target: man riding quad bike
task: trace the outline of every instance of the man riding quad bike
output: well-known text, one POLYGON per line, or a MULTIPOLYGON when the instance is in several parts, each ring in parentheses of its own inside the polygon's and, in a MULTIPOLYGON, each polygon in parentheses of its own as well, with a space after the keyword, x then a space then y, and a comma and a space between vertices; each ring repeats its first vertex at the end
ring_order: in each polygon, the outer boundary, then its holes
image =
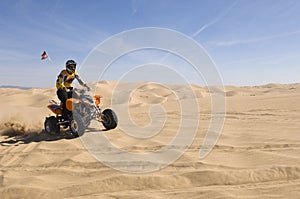
POLYGON ((87 127, 90 125, 91 120, 95 120, 101 122, 106 129, 112 129, 116 127, 118 122, 116 114, 110 109, 107 109, 102 112, 101 108, 99 106, 101 99, 101 95, 96 95, 93 97, 87 94, 86 95, 86 91, 90 91, 90 89, 83 81, 76 70, 77 63, 73 60, 68 60, 66 63, 66 69, 61 71, 56 82, 57 95, 61 102, 61 104, 59 104, 53 100, 51 101, 48 107, 57 116, 51 116, 46 118, 44 125, 46 133, 59 133, 61 124, 64 128, 70 127, 71 133, 77 137, 82 135, 87 127), (80 84, 87 89, 73 89, 72 83, 74 79, 77 79, 80 84))
POLYGON ((73 60, 68 60, 65 65, 66 69, 62 70, 58 76, 56 83, 57 93, 57 95, 62 104, 62 116, 66 118, 70 113, 66 107, 66 102, 68 98, 78 98, 78 97, 74 91, 73 93, 72 87, 73 89, 72 83, 75 78, 78 80, 79 84, 87 88, 89 92, 90 88, 84 82, 80 77, 77 71, 76 72, 76 67, 77 63, 73 60))

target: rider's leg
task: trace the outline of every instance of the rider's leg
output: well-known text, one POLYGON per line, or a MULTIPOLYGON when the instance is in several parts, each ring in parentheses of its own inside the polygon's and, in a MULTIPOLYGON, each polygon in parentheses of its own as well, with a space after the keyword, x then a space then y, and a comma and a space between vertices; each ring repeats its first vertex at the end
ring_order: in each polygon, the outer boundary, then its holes
POLYGON ((66 108, 66 100, 68 99, 68 95, 66 91, 62 89, 58 89, 57 91, 57 95, 59 99, 62 103, 62 114, 63 118, 67 118, 66 117, 68 113, 67 109, 66 108))
POLYGON ((68 98, 72 98, 79 99, 79 97, 75 91, 71 90, 68 92, 68 98))

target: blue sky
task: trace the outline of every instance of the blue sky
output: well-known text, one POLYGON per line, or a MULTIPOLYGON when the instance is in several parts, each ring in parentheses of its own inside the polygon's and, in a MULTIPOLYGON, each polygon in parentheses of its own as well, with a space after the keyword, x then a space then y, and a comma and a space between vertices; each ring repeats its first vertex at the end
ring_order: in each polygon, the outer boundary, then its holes
MULTIPOLYGON (((40 87, 54 87, 57 75, 64 66, 65 61, 70 58, 75 59, 79 64, 83 63, 90 51, 101 42, 113 35, 133 28, 154 27, 173 29, 191 37, 203 47, 216 64, 225 84, 230 85, 256 85, 270 83, 290 83, 299 82, 300 66, 300 1, 294 0, 149 0, 61 0, 43 1, 39 0, 0 0, 0 85, 16 85, 40 87), (40 61, 40 55, 46 49, 52 61, 40 61)), ((159 59, 158 54, 151 57, 159 59)), ((88 75, 85 79, 89 81, 88 75)))

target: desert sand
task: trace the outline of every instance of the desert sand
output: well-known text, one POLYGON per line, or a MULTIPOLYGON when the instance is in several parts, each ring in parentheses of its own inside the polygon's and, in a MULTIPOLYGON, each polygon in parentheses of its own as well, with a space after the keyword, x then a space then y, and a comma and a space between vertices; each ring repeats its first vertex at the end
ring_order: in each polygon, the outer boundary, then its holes
MULTIPOLYGON (((120 93, 118 99, 114 99, 116 105, 128 105, 130 109, 130 116, 137 126, 144 126, 151 122, 149 108, 154 104, 163 106, 167 117, 163 129, 156 135, 147 139, 140 139, 129 136, 119 128, 105 132, 102 125, 93 123, 92 127, 85 133, 83 137, 96 133, 106 135, 112 143, 118 147, 131 152, 138 153, 154 151, 171 140, 179 126, 179 120, 182 114, 189 115, 189 110, 181 111, 178 105, 180 100, 197 99, 200 118, 196 136, 193 142, 178 160, 158 171, 142 174, 137 174, 122 172, 108 166, 97 160, 84 146, 80 138, 73 138, 68 131, 64 131, 59 135, 49 135, 43 132, 43 124, 45 117, 52 114, 46 107, 50 99, 56 99, 55 88, 22 90, 10 88, 1 88, 0 112, 0 198, 183 198, 300 198, 300 84, 270 84, 262 86, 242 87, 226 86, 226 118, 221 136, 209 155, 203 159, 199 159, 199 151, 209 125, 211 114, 211 94, 206 88, 195 85, 191 86, 195 94, 184 97, 180 99, 172 91, 184 93, 188 85, 160 85, 152 83, 142 82, 128 100, 120 93)), ((101 81, 98 85, 96 91, 104 96, 102 106, 109 107, 113 96, 113 89, 117 82, 101 81)), ((121 88, 125 90, 134 83, 120 83, 121 88)), ((117 111, 121 124, 124 118, 124 113, 117 111)), ((123 158, 119 164, 126 162, 123 158)))

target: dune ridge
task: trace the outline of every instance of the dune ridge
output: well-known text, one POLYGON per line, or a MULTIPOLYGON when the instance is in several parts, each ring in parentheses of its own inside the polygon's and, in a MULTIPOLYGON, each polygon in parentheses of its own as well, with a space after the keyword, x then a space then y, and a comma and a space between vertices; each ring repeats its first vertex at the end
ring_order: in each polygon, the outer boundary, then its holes
MULTIPOLYGON (((165 124, 159 133, 146 139, 142 139, 128 135, 119 128, 109 131, 102 131, 103 127, 95 122, 87 131, 86 135, 97 133, 105 135, 110 142, 126 151, 134 153, 146 153, 156 151, 168 144, 176 134, 180 124, 180 118, 185 115, 187 121, 191 121, 189 111, 197 107, 189 107, 185 110, 180 110, 180 100, 188 103, 192 100, 197 100, 200 118, 196 136, 191 145, 180 158, 168 166, 156 172, 141 174, 124 173, 113 169, 98 161, 88 152, 79 138, 75 139, 65 130, 59 135, 48 135, 43 132, 43 122, 45 117, 51 114, 46 106, 51 99, 56 99, 55 88, 22 90, 15 88, 0 88, 1 97, 0 132, 0 198, 163 198, 300 198, 300 192, 300 103, 300 84, 271 84, 259 86, 226 86, 223 94, 226 98, 226 120, 221 137, 211 153, 205 159, 198 159, 199 151, 209 125, 211 114, 211 96, 214 91, 197 85, 164 85, 152 82, 120 82, 102 81, 90 85, 96 88, 95 92, 103 96, 102 107, 109 107, 113 105, 122 110, 128 107, 130 116, 136 125, 155 129, 161 120, 165 119, 165 124), (165 116, 159 112, 151 112, 154 106, 161 106, 165 116), (124 96, 129 92, 131 96, 124 96)), ((121 167, 129 167, 132 165, 125 158, 111 162, 121 167)), ((102 153, 109 153, 113 151, 109 148, 102 147, 102 153)), ((180 150, 185 146, 173 145, 171 149, 180 150)), ((125 116, 125 112, 118 112, 121 122, 125 116)), ((155 164, 155 160, 149 160, 149 168, 155 164)))

